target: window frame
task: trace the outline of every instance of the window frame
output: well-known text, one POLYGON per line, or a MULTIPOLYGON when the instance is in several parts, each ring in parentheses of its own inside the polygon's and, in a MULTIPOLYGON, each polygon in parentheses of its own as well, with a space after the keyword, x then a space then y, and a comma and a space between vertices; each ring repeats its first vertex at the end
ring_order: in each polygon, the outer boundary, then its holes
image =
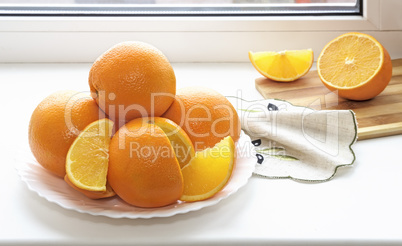
POLYGON ((138 40, 150 43, 162 50, 172 62, 248 62, 247 51, 313 48, 316 59, 319 52, 328 41, 344 32, 353 31, 365 32, 373 35, 385 44, 391 56, 402 57, 402 52, 399 47, 402 37, 402 18, 398 12, 401 2, 397 0, 364 0, 363 7, 363 16, 279 16, 215 17, 112 17, 57 17, 53 16, 35 17, 18 17, 4 16, 0 17, 0 47, 3 47, 3 56, 0 56, 0 62, 93 62, 99 54, 117 42, 128 40, 138 40))
POLYGON ((46 5, 42 4, 24 5, 5 4, 0 7, 0 16, 52 16, 95 17, 142 17, 146 16, 161 17, 190 17, 201 16, 205 17, 212 16, 318 16, 323 15, 327 16, 332 15, 362 15, 363 7, 360 0, 356 0, 356 5, 339 3, 327 4, 318 3, 304 4, 258 4, 215 4, 211 5, 205 4, 174 4, 176 5, 163 4, 102 4, 98 6, 93 4, 60 4, 46 5))

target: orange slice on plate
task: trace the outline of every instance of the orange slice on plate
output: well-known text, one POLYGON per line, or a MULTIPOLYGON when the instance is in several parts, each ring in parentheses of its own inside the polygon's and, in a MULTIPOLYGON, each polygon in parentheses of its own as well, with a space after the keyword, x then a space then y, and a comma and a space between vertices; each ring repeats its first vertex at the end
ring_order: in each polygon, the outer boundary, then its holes
POLYGON ((180 200, 190 202, 204 200, 210 198, 224 188, 231 176, 235 163, 235 145, 231 137, 229 135, 214 146, 215 147, 205 149, 202 151, 197 152, 187 165, 182 168, 184 187, 183 193, 180 200))
POLYGON ((80 189, 91 191, 98 191, 105 192, 106 190, 107 175, 109 159, 109 146, 111 138, 113 126, 113 122, 108 119, 101 119, 90 124, 80 133, 71 146, 68 152, 66 160, 66 171, 68 179, 72 184, 80 189))

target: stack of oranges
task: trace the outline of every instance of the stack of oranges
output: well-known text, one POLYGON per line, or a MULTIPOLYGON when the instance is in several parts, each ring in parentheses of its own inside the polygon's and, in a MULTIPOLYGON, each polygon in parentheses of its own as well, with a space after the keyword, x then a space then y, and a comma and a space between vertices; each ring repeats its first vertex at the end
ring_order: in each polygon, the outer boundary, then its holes
POLYGON ((235 163, 235 143, 240 137, 240 124, 238 115, 229 101, 222 95, 211 89, 200 87, 193 87, 176 90, 176 80, 174 71, 170 63, 163 53, 153 46, 142 42, 123 42, 114 46, 101 55, 93 64, 89 73, 89 87, 92 95, 70 91, 59 91, 44 99, 33 112, 29 126, 29 142, 32 152, 37 160, 45 169, 62 178, 72 187, 83 194, 94 199, 109 197, 116 195, 131 205, 142 207, 158 207, 168 205, 180 200, 189 202, 207 199, 221 190, 229 180, 235 163))

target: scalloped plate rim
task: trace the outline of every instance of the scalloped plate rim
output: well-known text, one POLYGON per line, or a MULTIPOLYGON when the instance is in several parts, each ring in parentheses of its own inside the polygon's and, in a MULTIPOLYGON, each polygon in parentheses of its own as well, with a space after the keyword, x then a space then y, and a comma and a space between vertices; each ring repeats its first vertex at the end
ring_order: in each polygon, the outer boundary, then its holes
MULTIPOLYGON (((30 180, 26 173, 28 169, 36 169, 53 179, 57 182, 63 183, 62 179, 51 174, 42 167, 36 160, 30 151, 28 145, 20 148, 20 152, 15 159, 15 168, 21 179, 27 186, 29 190, 34 192, 49 202, 56 204, 64 209, 71 210, 84 214, 89 214, 95 216, 103 216, 116 219, 124 218, 133 219, 148 219, 158 217, 170 217, 178 214, 182 214, 199 210, 203 208, 212 206, 218 203, 222 200, 237 192, 242 187, 246 185, 253 173, 255 165, 255 159, 252 155, 248 157, 238 158, 235 171, 225 188, 214 196, 206 200, 190 203, 180 202, 160 208, 140 208, 129 205, 117 197, 107 198, 102 201, 98 202, 99 208, 101 211, 92 209, 87 206, 81 206, 78 204, 72 204, 59 199, 50 193, 54 193, 60 196, 66 195, 54 190, 47 190, 39 189, 33 182, 41 182, 37 179, 30 180), (112 201, 125 207, 142 210, 140 212, 132 211, 120 211, 102 207, 103 201, 112 201), (234 177, 241 180, 233 180, 234 177), (240 169, 239 165, 242 165, 240 169)), ((77 203, 87 201, 91 203, 97 200, 92 200, 82 195, 72 189, 68 192, 75 194, 77 203)), ((241 136, 238 142, 239 145, 251 142, 250 139, 242 130, 241 136)), ((30 175, 36 176, 32 172, 30 175)), ((39 186, 45 185, 40 183, 39 186)))

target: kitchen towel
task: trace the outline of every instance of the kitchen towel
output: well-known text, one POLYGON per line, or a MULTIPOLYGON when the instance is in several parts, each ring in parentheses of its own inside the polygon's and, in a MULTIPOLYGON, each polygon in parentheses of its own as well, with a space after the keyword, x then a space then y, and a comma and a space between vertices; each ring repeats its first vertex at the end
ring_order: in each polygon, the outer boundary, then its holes
MULTIPOLYGON (((270 178, 289 178, 294 180, 316 182, 328 181, 334 177, 339 167, 350 165, 356 160, 352 147, 357 138, 357 121, 352 110, 314 110, 309 108, 296 106, 284 101, 274 99, 250 101, 234 97, 228 97, 237 110, 241 123, 242 130, 251 138, 252 155, 255 155, 256 161, 254 174, 270 178)), ((243 145, 238 147, 245 148, 243 145)))

